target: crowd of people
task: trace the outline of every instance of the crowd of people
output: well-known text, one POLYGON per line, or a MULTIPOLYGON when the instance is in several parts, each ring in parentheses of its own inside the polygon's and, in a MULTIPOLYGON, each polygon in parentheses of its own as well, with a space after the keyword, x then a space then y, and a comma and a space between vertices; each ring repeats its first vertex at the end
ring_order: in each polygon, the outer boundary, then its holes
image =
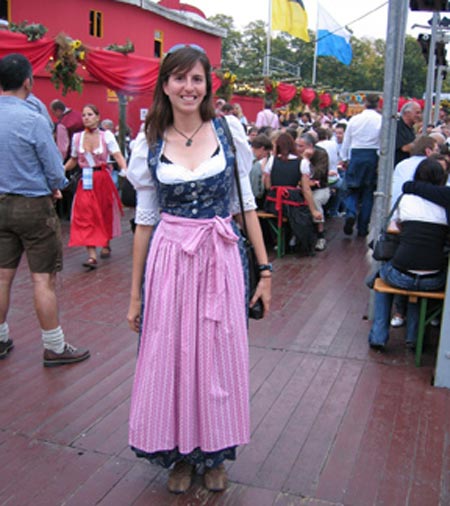
MULTIPOLYGON (((343 217, 343 233, 351 237, 356 226, 357 237, 366 238, 369 234, 374 195, 377 183, 382 118, 380 112, 378 94, 368 94, 365 99, 365 109, 349 118, 327 112, 317 113, 307 111, 286 115, 274 111, 271 103, 267 100, 263 110, 258 113, 254 124, 247 124, 247 135, 255 157, 250 175, 252 189, 259 208, 274 213, 281 212, 290 221, 290 247, 311 254, 313 249, 322 251, 326 246, 324 219, 343 217), (299 218, 301 214, 299 204, 303 201, 315 226, 314 248, 308 231, 308 222, 299 218)), ((448 223, 446 212, 449 202, 444 201, 449 192, 438 193, 440 200, 435 201, 436 186, 446 185, 450 164, 450 114, 444 109, 440 110, 437 125, 428 125, 423 133, 421 107, 415 100, 402 105, 397 123, 391 197, 392 206, 403 193, 403 184, 414 181, 421 190, 429 184, 434 190, 429 198, 429 193, 405 196, 400 202, 392 224, 399 234, 399 247, 395 256, 376 273, 385 281, 399 288, 426 290, 442 289, 445 284, 446 262, 444 252, 448 223)), ((376 351, 385 350, 389 337, 389 327, 406 326, 406 342, 409 348, 415 348, 418 322, 417 304, 408 304, 405 297, 376 293, 374 322, 369 334, 369 346, 376 351)), ((238 114, 222 101, 215 105, 220 114, 238 114)), ((275 243, 265 229, 268 246, 275 243)))
MULTIPOLYGON (((247 120, 243 123, 254 155, 254 161, 250 176, 253 193, 261 210, 283 213, 290 220, 289 243, 291 250, 312 254, 316 251, 322 251, 326 248, 325 219, 343 216, 346 218, 344 231, 351 236, 357 213, 361 215, 358 236, 367 236, 371 209, 370 197, 376 183, 376 168, 378 157, 381 116, 377 109, 378 97, 369 95, 368 100, 372 100, 361 120, 367 131, 366 116, 373 116, 372 135, 367 148, 362 129, 358 129, 355 119, 349 120, 342 114, 327 112, 314 113, 307 111, 287 114, 276 114, 269 99, 265 102, 263 110, 258 113, 254 124, 250 124, 247 120), (308 207, 314 226, 312 230, 313 237, 300 234, 294 223, 300 211, 288 207, 300 207, 300 203, 308 207), (355 164, 361 165, 357 158, 366 155, 365 149, 370 149, 371 165, 363 176, 360 170, 354 171, 355 164), (281 194, 287 190, 290 196, 283 203, 281 194), (274 195, 278 195, 277 209, 273 204, 274 195), (293 198, 297 205, 289 205, 293 198), (359 210, 364 201, 363 211, 359 210), (350 152, 353 156, 350 162, 350 152)), ((239 104, 229 105, 221 99, 216 102, 216 114, 240 116, 239 104)), ((270 231, 265 231, 266 240, 271 247, 270 231)))

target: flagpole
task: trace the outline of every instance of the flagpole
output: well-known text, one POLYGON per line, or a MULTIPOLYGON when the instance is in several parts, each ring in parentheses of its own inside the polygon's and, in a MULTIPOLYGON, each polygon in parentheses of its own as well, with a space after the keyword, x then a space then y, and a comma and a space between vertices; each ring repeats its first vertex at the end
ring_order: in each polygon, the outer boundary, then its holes
POLYGON ((315 44, 314 53, 313 67, 312 80, 312 85, 315 85, 316 81, 317 65, 317 60, 318 54, 317 56, 318 50, 318 45, 317 41, 318 37, 319 19, 318 20, 319 12, 319 2, 317 2, 316 26, 315 44))
POLYGON ((270 63, 271 41, 271 36, 272 14, 272 0, 269 0, 269 13, 267 33, 266 49, 266 53, 263 66, 263 75, 265 76, 269 76, 270 74, 270 63))

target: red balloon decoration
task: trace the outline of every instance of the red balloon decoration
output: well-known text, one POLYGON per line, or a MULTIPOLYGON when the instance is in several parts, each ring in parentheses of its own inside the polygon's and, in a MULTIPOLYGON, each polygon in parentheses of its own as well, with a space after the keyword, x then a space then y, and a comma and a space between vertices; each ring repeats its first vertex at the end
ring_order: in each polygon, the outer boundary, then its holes
POLYGON ((322 93, 319 97, 319 107, 320 109, 324 109, 332 105, 332 98, 330 94, 328 93, 322 93))
POLYGON ((347 112, 348 106, 346 103, 342 102, 338 104, 338 111, 343 114, 345 114, 347 112))
POLYGON ((283 83, 279 83, 278 88, 277 86, 278 98, 277 106, 286 104, 290 102, 295 96, 297 93, 297 89, 294 84, 283 83))
POLYGON ((399 97, 398 104, 398 111, 400 111, 404 104, 405 105, 408 101, 408 99, 404 97, 399 97))
POLYGON ((316 97, 316 93, 314 89, 310 88, 303 88, 300 93, 300 97, 303 103, 307 105, 310 105, 316 97))

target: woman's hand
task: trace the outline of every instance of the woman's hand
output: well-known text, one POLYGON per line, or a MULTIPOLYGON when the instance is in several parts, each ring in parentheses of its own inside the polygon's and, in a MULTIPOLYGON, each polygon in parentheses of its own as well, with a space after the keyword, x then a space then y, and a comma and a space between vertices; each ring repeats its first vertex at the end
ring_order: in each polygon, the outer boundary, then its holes
POLYGON ((261 298, 263 303, 264 309, 264 316, 266 316, 270 309, 271 295, 271 284, 272 276, 265 275, 261 275, 260 280, 256 288, 255 293, 250 302, 250 308, 254 305, 259 298, 261 298))
POLYGON ((127 318, 128 324, 131 330, 136 331, 134 332, 139 332, 140 328, 141 308, 141 299, 131 299, 130 302, 127 318))
POLYGON ((77 166, 78 160, 77 158, 70 157, 64 165, 64 169, 66 173, 67 172, 74 169, 77 166))

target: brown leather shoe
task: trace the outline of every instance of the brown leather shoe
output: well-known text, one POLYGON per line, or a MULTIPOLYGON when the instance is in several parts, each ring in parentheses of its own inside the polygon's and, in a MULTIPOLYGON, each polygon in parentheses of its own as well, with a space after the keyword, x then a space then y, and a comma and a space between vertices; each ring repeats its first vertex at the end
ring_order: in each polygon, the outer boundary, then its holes
POLYGON ((192 477, 194 469, 193 465, 183 461, 181 461, 176 463, 169 473, 168 484, 167 482, 168 489, 171 493, 178 494, 184 493, 190 488, 192 481, 192 477))
POLYGON ((58 354, 51 350, 45 349, 43 357, 43 363, 44 367, 51 367, 76 363, 83 361, 90 357, 90 353, 88 349, 84 348, 76 348, 68 343, 65 343, 64 351, 62 353, 58 354))
POLYGON ((221 464, 214 468, 206 468, 204 475, 204 484, 206 488, 210 491, 215 492, 221 492, 227 488, 228 480, 226 471, 224 466, 225 465, 221 464))

